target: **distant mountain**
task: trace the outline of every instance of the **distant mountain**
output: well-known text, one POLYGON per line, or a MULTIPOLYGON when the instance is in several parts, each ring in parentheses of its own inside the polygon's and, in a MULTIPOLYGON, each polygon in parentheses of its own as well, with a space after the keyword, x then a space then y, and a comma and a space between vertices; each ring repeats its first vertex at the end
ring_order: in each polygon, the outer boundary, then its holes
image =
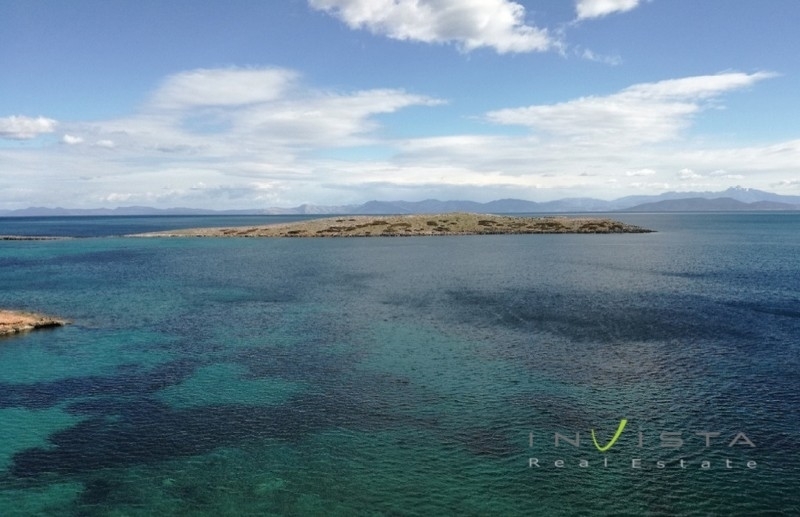
POLYGON ((791 204, 771 201, 759 201, 747 203, 728 197, 710 199, 700 198, 692 198, 668 200, 640 204, 623 210, 629 212, 685 212, 708 211, 756 211, 779 210, 799 210, 800 206, 791 204))
MULTIPOLYGON (((651 203, 660 201, 698 198, 709 199, 728 198, 745 203, 751 203, 765 201, 781 203, 792 205, 800 205, 800 196, 787 196, 754 189, 735 186, 721 192, 669 192, 654 196, 627 196, 610 202, 613 210, 622 210, 646 203, 651 203)), ((752 210, 757 210, 760 208, 748 208, 752 210)))
POLYGON ((278 208, 227 210, 221 211, 186 208, 159 209, 139 206, 91 209, 76 209, 33 207, 19 210, 0 210, 0 216, 92 216, 177 215, 322 215, 355 214, 371 215, 386 214, 410 214, 464 212, 480 212, 497 214, 635 211, 694 211, 759 210, 800 210, 800 196, 789 196, 736 186, 721 192, 668 192, 657 195, 628 196, 610 201, 591 198, 568 198, 545 202, 536 202, 518 199, 503 199, 484 203, 460 200, 443 201, 432 199, 414 202, 406 201, 372 201, 359 205, 328 206, 305 204, 291 208, 278 208))

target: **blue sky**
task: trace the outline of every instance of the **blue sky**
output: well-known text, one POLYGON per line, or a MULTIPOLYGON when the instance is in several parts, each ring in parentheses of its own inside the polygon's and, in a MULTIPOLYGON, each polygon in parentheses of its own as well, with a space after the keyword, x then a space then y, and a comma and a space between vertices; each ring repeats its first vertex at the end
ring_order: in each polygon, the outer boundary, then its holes
POLYGON ((275 0, 173 1, 0 0, 0 209, 34 206, 99 207, 142 205, 161 207, 252 208, 303 204, 339 205, 373 200, 470 199, 480 201, 511 197, 540 201, 569 197, 611 198, 668 191, 718 191, 736 185, 800 196, 800 61, 797 57, 800 3, 795 0, 275 0))

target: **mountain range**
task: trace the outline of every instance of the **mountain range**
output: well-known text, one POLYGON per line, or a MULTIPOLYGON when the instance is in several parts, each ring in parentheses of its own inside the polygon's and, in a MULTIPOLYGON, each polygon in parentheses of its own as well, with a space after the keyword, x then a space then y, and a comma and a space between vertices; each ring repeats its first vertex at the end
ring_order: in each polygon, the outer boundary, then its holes
POLYGON ((33 207, 14 210, 0 210, 0 217, 29 216, 99 216, 174 215, 323 215, 348 214, 357 215, 438 213, 459 212, 476 212, 502 214, 515 213, 545 213, 612 212, 618 211, 633 212, 712 211, 773 211, 800 210, 800 196, 783 195, 737 186, 721 192, 669 192, 656 195, 628 196, 609 201, 592 198, 568 198, 545 202, 536 202, 518 199, 502 199, 489 202, 428 200, 412 202, 408 201, 371 201, 358 205, 323 206, 306 204, 291 208, 276 208, 229 210, 214 210, 183 208, 160 209, 151 207, 135 206, 114 208, 80 209, 33 207))

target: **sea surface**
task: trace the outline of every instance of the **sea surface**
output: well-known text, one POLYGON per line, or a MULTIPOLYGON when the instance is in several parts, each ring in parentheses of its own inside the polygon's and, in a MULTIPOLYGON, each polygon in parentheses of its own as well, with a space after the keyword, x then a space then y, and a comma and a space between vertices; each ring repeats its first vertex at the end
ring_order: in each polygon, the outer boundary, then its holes
POLYGON ((65 240, 0 241, 0 307, 32 310, 69 318, 69 326, 0 339, 0 516, 236 515, 426 516, 605 515, 800 515, 800 213, 723 213, 719 214, 616 214, 616 219, 658 230, 650 234, 594 235, 539 235, 326 239, 129 238, 124 234, 183 227, 284 222, 286 217, 125 217, 0 219, 0 234, 74 236, 65 240))

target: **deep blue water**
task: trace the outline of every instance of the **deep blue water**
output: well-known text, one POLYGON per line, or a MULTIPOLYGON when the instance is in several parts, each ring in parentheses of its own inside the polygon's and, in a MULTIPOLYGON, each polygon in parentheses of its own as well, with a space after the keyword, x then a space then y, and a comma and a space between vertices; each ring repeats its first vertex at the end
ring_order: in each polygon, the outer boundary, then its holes
POLYGON ((800 213, 740 213, 736 214, 624 214, 617 218, 657 230, 649 235, 541 235, 347 239, 148 239, 98 237, 181 227, 256 224, 251 218, 108 218, 0 219, 0 233, 94 237, 51 241, 0 241, 0 307, 36 310, 72 319, 70 326, 0 339, 0 515, 798 515, 800 506, 800 213), (592 428, 601 446, 610 440, 622 418, 628 422, 615 445, 602 453, 592 444, 592 428))

